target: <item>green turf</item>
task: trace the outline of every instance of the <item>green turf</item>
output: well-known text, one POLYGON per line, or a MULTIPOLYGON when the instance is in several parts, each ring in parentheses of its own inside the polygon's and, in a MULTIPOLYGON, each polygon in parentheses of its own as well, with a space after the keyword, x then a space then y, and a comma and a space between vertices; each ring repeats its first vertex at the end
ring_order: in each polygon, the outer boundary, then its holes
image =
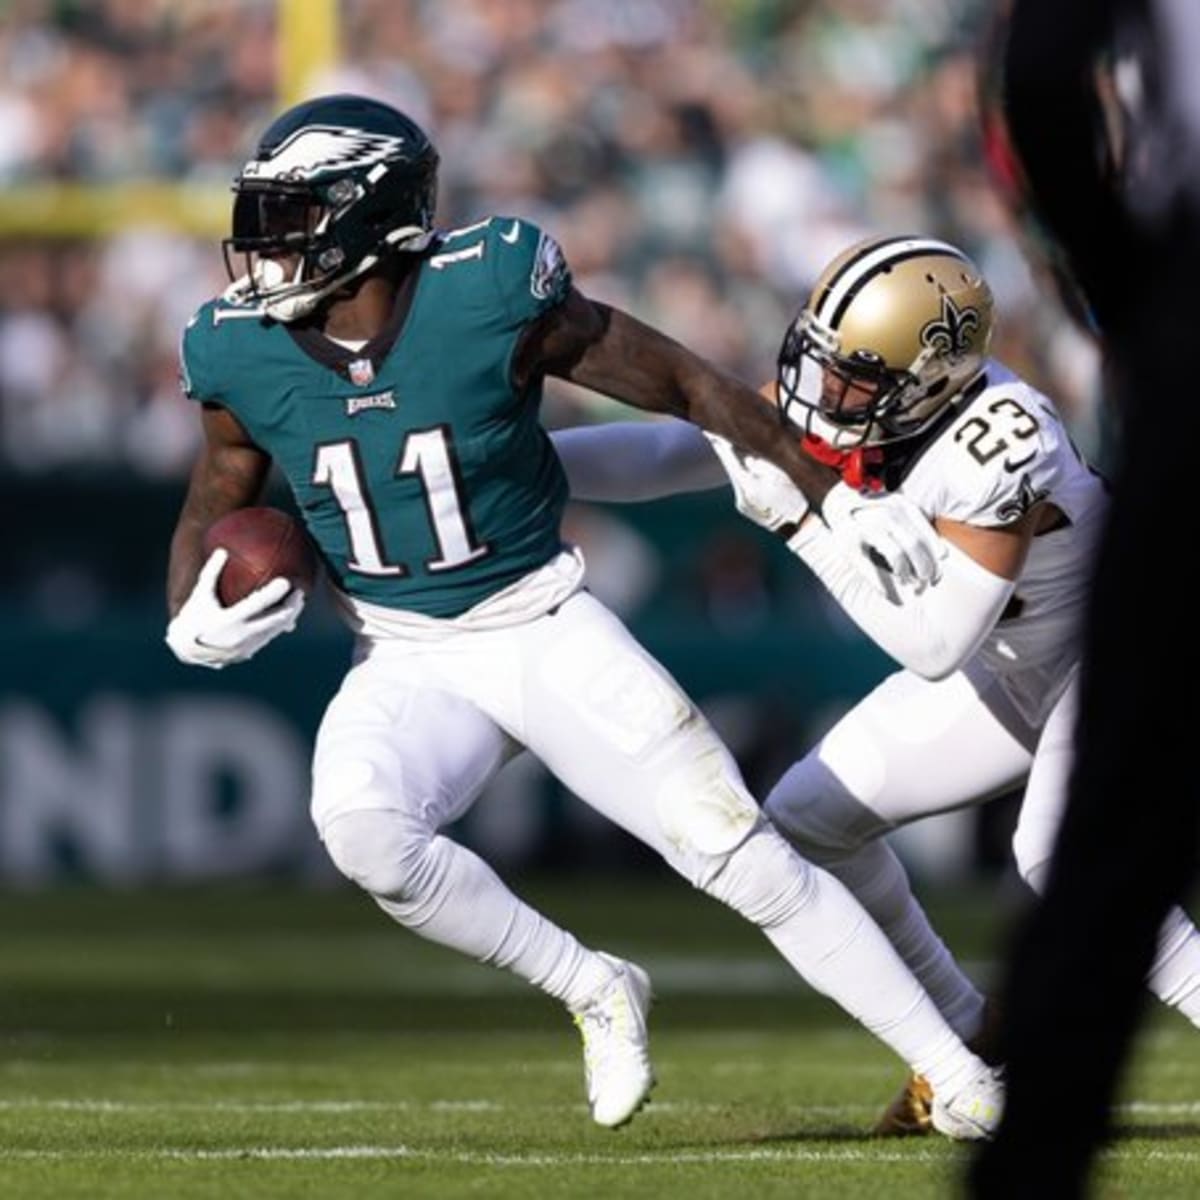
MULTIPOLYGON (((476 1197, 773 1196, 902 1200, 955 1195, 965 1153, 940 1139, 885 1143, 863 1134, 903 1074, 894 1057, 837 1010, 793 980, 754 930, 675 881, 583 880, 529 888, 538 903, 596 944, 636 957, 652 970, 659 995, 652 1024, 659 1085, 652 1103, 626 1130, 594 1128, 585 1111, 577 1040, 562 1010, 542 996, 398 931, 357 894, 245 890, 127 894, 81 892, 0 896, 0 1198, 131 1198, 476 1197)), ((1106 1160, 1102 1196, 1190 1199, 1200 1190, 1200 1046, 1188 1026, 1168 1013, 1157 1017, 1141 1041, 1121 1116, 1124 1135, 1106 1160)), ((978 962, 996 946, 996 906, 961 894, 935 907, 954 948, 978 962)))

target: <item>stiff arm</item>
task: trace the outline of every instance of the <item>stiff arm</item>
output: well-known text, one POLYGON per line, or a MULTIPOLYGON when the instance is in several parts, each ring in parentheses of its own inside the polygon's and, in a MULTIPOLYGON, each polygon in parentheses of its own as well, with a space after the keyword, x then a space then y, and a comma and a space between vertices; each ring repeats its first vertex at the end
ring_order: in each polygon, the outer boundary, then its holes
POLYGON ((521 389, 540 374, 560 377, 646 411, 666 414, 686 420, 776 464, 793 480, 816 510, 839 479, 835 473, 805 455, 795 435, 752 389, 663 334, 618 309, 590 300, 572 288, 565 300, 525 331, 514 361, 513 383, 521 389))
MULTIPOLYGON (((927 677, 938 678, 962 666, 994 626, 1011 595, 1036 531, 1059 514, 1057 508, 1042 504, 1008 527, 982 527, 942 517, 932 522, 947 548, 944 569, 936 584, 901 587, 855 546, 830 534, 821 522, 809 517, 787 545, 805 562, 862 630, 902 664, 927 677)), ((645 501, 727 485, 729 481, 708 439, 693 425, 679 421, 621 422, 557 430, 551 434, 574 499, 612 503, 645 501)))

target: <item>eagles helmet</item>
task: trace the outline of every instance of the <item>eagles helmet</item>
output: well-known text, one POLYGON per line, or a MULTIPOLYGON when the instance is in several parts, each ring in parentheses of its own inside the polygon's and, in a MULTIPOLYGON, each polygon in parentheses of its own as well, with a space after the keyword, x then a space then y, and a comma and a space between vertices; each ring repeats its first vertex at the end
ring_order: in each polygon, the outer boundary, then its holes
POLYGON ((418 124, 386 103, 354 95, 332 95, 303 102, 280 115, 264 133, 255 152, 234 181, 232 236, 223 240, 226 267, 233 282, 228 298, 260 305, 266 314, 284 323, 304 317, 335 289, 370 269, 390 250, 420 251, 430 242, 436 201, 438 153, 418 124), (235 268, 238 256, 244 256, 244 272, 235 268))
POLYGON ((822 272, 808 300, 787 331, 779 357, 777 399, 785 418, 839 448, 882 445, 918 435, 984 372, 992 332, 994 303, 987 283, 964 253, 945 242, 916 236, 871 238, 844 251, 822 272))

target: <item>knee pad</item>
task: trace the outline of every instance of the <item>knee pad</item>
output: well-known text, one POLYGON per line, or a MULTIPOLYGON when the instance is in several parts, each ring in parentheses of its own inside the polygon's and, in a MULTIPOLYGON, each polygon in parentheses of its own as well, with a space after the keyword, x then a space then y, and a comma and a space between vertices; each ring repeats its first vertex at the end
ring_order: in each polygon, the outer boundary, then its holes
POLYGON ((419 877, 422 863, 432 840, 433 831, 419 829, 401 813, 390 810, 355 810, 336 817, 321 830, 321 837, 333 862, 344 875, 373 896, 396 900, 406 898, 413 889, 419 877))
POLYGON ((764 805, 766 815, 791 843, 818 864, 835 861, 888 829, 889 825, 875 813, 853 797, 838 777, 813 753, 791 767, 771 791, 764 805))
POLYGON ((744 842, 761 820, 760 809, 740 780, 735 765, 722 749, 713 747, 673 769, 662 779, 654 798, 655 811, 660 827, 668 840, 689 858, 723 859, 744 842))

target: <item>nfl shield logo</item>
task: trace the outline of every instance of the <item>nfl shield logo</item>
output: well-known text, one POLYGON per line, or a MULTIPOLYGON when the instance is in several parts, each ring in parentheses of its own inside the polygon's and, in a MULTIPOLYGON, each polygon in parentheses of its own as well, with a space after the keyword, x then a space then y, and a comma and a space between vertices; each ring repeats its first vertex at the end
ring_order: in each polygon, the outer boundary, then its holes
POLYGON ((365 386, 373 382, 375 378, 375 371, 371 360, 367 358, 360 358, 351 361, 348 367, 348 374, 351 382, 358 386, 365 386))

